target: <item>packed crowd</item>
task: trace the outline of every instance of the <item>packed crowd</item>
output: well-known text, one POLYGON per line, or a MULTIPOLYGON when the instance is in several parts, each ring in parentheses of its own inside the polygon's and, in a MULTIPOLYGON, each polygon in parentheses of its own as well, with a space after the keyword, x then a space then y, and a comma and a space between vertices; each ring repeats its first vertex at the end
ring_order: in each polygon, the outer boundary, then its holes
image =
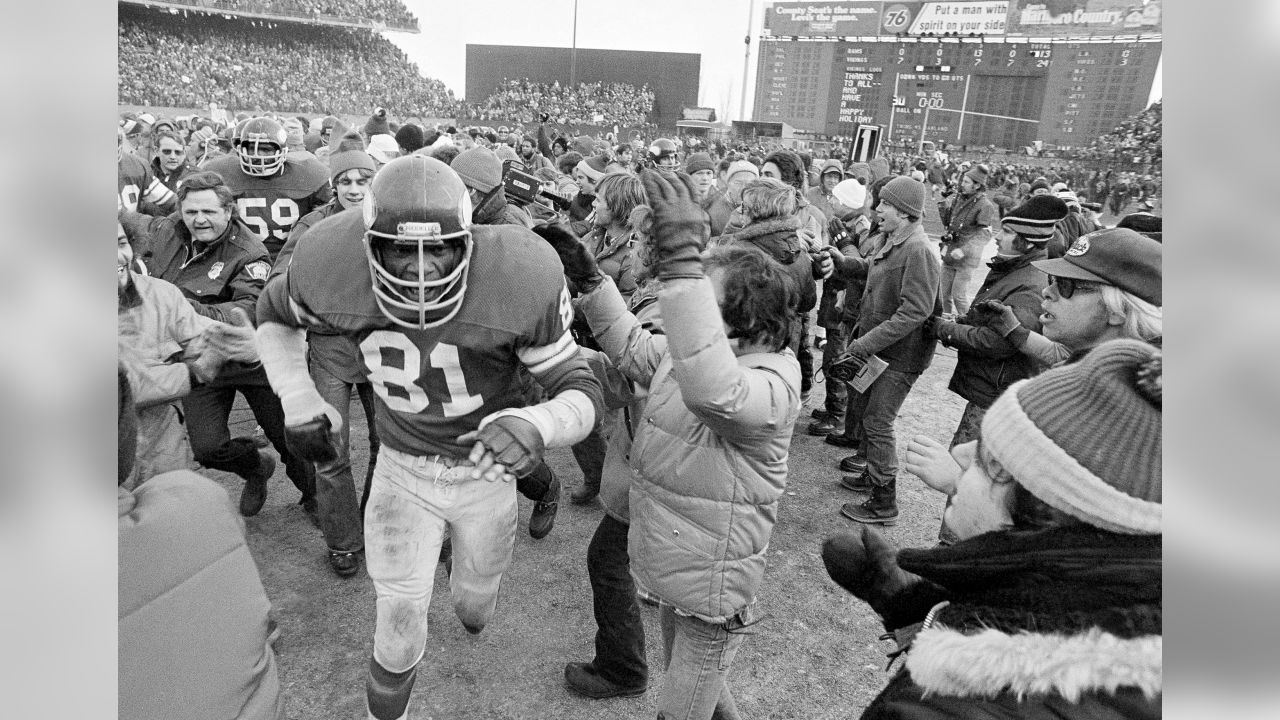
POLYGON ((205 107, 210 101, 236 108, 268 108, 301 112, 366 112, 370 106, 384 104, 427 116, 451 115, 456 99, 440 80, 423 78, 400 50, 375 32, 326 26, 254 27, 240 21, 211 16, 195 24, 162 15, 129 11, 121 5, 118 27, 118 102, 163 107, 205 107), (358 67, 359 73, 342 71, 358 67))
POLYGON ((201 11, 222 10, 288 16, 315 20, 326 19, 359 24, 373 23, 392 28, 417 29, 417 20, 400 0, 359 0, 355 2, 332 0, 168 0, 173 5, 188 5, 201 11))
POLYGON ((961 162, 945 195, 914 164, 844 163, 761 146, 688 153, 670 138, 617 144, 588 136, 558 136, 545 124, 500 130, 400 124, 379 108, 357 129, 331 118, 243 117, 224 139, 208 121, 128 114, 119 127, 120 221, 118 225, 122 717, 166 717, 173 692, 199 692, 237 718, 279 718, 283 714, 268 603, 225 492, 191 470, 197 465, 241 476, 240 515, 260 512, 280 458, 339 578, 367 571, 378 599, 366 694, 370 719, 404 718, 427 642, 427 617, 438 560, 444 563, 456 615, 469 633, 481 633, 499 610, 498 587, 511 561, 520 493, 535 502, 527 532, 540 539, 552 531, 562 485, 543 458, 546 449, 570 447, 585 479, 568 498, 604 507, 595 535, 583 541, 596 624, 595 657, 565 664, 565 687, 586 699, 641 695, 651 687, 639 601, 657 604, 664 633, 659 718, 739 718, 727 675, 742 644, 772 642, 757 600, 797 430, 851 451, 830 471, 852 531, 826 539, 821 552, 829 576, 878 615, 905 661, 863 717, 943 712, 950 716, 1159 717, 1161 708, 1161 218, 1141 210, 1106 228, 1078 177, 1048 172, 1002 201, 988 166, 961 162), (958 355, 948 388, 967 403, 952 438, 910 437, 901 469, 894 421, 941 343, 958 355), (898 551, 878 528, 898 522, 897 480, 905 470, 939 493, 938 546, 898 551), (371 423, 363 493, 351 462, 349 423, 353 391, 371 423), (226 426, 237 392, 248 402, 274 454, 226 426), (921 222, 934 202, 945 232, 933 240, 921 222), (517 285, 517 302, 467 302, 509 295, 517 285), (169 684, 158 693, 154 679, 162 662, 169 684))
POLYGON ((1125 122, 1112 131, 1094 140, 1089 147, 1077 153, 1078 158, 1090 160, 1104 160, 1149 165, 1159 169, 1162 165, 1162 102, 1158 102, 1125 122))
POLYGON ((550 84, 530 82, 526 79, 508 80, 485 99, 479 102, 462 104, 461 117, 469 120, 485 120, 494 119, 513 122, 534 123, 544 113, 548 115, 550 122, 562 125, 579 125, 583 124, 633 126, 645 125, 648 115, 653 111, 654 93, 647 85, 638 88, 626 83, 579 83, 576 88, 562 87, 558 81, 550 84))

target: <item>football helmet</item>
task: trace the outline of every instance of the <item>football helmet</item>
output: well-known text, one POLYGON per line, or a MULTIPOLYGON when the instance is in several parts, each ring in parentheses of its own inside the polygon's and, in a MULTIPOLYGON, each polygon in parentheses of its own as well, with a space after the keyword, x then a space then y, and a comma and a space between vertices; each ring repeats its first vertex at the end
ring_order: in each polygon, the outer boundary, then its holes
POLYGON ((647 151, 650 164, 661 171, 668 172, 673 172, 679 167, 679 146, 672 140, 664 138, 659 138, 649 145, 647 151))
POLYGON ((287 133, 278 121, 266 117, 247 119, 237 127, 234 143, 242 170, 246 175, 262 177, 274 175, 281 169, 284 163, 287 145, 287 133))
POLYGON ((364 201, 365 247, 370 269, 374 295, 380 309, 393 322, 403 327, 420 330, 439 326, 453 318, 461 308, 465 295, 474 244, 470 230, 472 206, 467 189, 460 178, 449 166, 434 158, 420 155, 411 155, 392 159, 374 177, 364 201), (433 268, 426 255, 426 249, 439 247, 458 244, 462 250, 460 258, 439 277, 427 277, 433 268), (409 269, 416 267, 416 277, 404 278, 389 265, 388 256, 394 252, 401 257, 406 253, 417 253, 417 262, 408 264, 409 269))

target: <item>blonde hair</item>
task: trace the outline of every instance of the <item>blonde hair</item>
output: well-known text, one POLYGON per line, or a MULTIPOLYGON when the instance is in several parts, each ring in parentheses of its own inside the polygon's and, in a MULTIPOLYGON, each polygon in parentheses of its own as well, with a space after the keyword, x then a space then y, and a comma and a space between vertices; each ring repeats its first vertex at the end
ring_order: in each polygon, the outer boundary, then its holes
POLYGON ((1124 318, 1123 329, 1124 337, 1140 340, 1150 343, 1159 342, 1162 337, 1162 308, 1144 300, 1131 293, 1111 285, 1100 285, 1101 298, 1107 312, 1119 315, 1124 318))
POLYGON ((792 216, 798 211, 798 198, 796 189, 775 178, 760 178, 751 181, 742 191, 742 208, 748 219, 753 221, 792 216))

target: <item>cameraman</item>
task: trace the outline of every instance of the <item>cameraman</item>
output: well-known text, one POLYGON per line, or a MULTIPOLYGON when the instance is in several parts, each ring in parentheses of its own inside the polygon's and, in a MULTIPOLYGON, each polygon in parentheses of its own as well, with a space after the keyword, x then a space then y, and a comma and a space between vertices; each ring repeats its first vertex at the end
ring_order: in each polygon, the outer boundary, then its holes
POLYGON ((965 173, 960 182, 958 195, 949 206, 940 207, 940 214, 947 231, 941 240, 942 269, 941 294, 944 312, 962 316, 968 311, 971 302, 969 292, 975 273, 980 266, 984 247, 992 238, 992 228, 998 224, 1000 214, 994 203, 986 197, 985 190, 988 173, 984 165, 976 165, 965 173))
POLYGON ((494 152, 486 148, 477 146, 458 154, 451 163, 451 168, 459 175, 469 192, 473 209, 472 222, 482 225, 496 225, 509 224, 532 228, 535 222, 527 211, 507 201, 503 183, 504 173, 501 161, 494 152))

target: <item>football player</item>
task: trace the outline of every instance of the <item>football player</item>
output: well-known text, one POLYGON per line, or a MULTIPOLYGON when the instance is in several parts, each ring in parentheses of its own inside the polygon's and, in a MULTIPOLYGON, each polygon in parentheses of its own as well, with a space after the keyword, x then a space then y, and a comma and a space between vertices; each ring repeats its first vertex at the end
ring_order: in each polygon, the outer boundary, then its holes
POLYGON ((587 436, 601 410, 601 389, 568 332, 572 311, 558 256, 530 230, 513 226, 472 226, 468 191, 456 173, 435 158, 414 155, 393 159, 375 175, 362 213, 341 212, 314 225, 298 245, 286 270, 269 283, 258 305, 260 355, 285 410, 286 425, 295 445, 314 458, 332 457, 331 429, 339 426, 342 416, 320 396, 307 370, 304 328, 322 327, 350 336, 360 348, 363 370, 377 394, 376 425, 381 444, 366 516, 366 563, 377 593, 374 650, 366 685, 369 715, 380 720, 404 717, 418 662, 425 651, 428 613, 438 556, 446 529, 452 537, 454 558, 449 577, 455 612, 470 633, 479 633, 494 615, 500 581, 512 558, 517 512, 514 477, 529 472, 541 461, 544 448, 569 446, 587 436), (549 400, 526 408, 517 372, 523 364, 544 388, 549 400))
POLYGON ((118 127, 117 133, 118 151, 118 209, 152 215, 165 215, 173 211, 177 204, 176 194, 157 179, 143 160, 136 155, 128 146, 123 128, 118 127))
POLYGON ((328 202, 332 197, 328 170, 322 162, 313 158, 287 157, 287 133, 280 123, 271 118, 259 117, 244 121, 237 129, 233 142, 235 151, 232 155, 216 158, 208 162, 203 169, 217 172, 231 189, 235 197, 239 218, 262 237, 273 262, 299 219, 328 202))
POLYGON ((680 165, 679 148, 675 141, 664 138, 657 138, 648 148, 648 154, 649 166, 673 178, 680 165))

